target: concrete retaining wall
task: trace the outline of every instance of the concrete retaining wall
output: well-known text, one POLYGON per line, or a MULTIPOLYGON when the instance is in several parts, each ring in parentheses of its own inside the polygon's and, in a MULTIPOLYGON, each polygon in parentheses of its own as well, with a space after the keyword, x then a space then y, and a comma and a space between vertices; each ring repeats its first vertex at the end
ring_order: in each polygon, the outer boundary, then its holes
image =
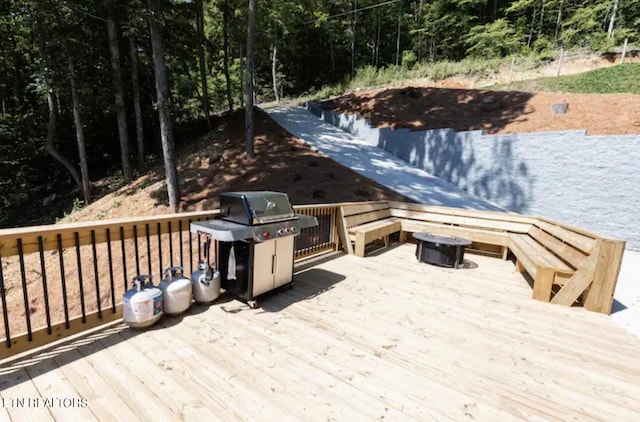
POLYGON ((311 103, 309 110, 326 121, 370 143, 386 150, 409 163, 447 181, 479 197, 493 202, 515 212, 549 217, 608 235, 627 240, 627 248, 640 250, 640 135, 602 136, 587 136, 586 131, 571 131, 497 135, 487 135, 480 131, 456 132, 450 129, 415 131, 405 129, 373 128, 368 120, 323 109, 311 103))

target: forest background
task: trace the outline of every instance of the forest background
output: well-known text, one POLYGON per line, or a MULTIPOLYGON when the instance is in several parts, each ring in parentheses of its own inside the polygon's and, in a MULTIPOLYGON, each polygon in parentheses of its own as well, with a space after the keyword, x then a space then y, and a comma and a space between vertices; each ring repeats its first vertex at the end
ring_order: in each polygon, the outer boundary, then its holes
POLYGON ((254 58, 253 99, 257 103, 318 93, 328 86, 346 86, 348 81, 365 79, 377 72, 401 73, 404 69, 435 76, 430 70, 443 63, 464 62, 461 72, 492 68, 512 56, 525 57, 542 63, 556 56, 559 50, 608 51, 626 41, 636 42, 640 33, 640 0, 525 0, 511 1, 489 0, 299 0, 121 1, 105 0, 1 0, 0 10, 0 227, 31 223, 33 208, 54 218, 61 210, 41 211, 53 202, 45 200, 53 195, 63 198, 62 206, 76 208, 107 191, 119 188, 154 164, 163 163, 170 175, 174 139, 177 148, 193 136, 211 128, 210 114, 246 106, 248 11, 255 11, 255 47, 248 50, 254 58), (162 83, 163 65, 166 84, 162 83))

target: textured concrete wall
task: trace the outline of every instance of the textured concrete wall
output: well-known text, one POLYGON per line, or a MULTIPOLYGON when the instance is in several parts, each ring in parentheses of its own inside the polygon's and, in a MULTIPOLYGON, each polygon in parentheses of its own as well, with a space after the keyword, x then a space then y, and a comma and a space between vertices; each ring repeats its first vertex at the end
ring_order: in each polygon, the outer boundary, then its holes
POLYGON ((587 136, 585 131, 573 131, 496 135, 485 135, 482 131, 456 132, 450 129, 419 131, 380 129, 373 128, 366 119, 322 109, 313 103, 308 109, 321 118, 366 141, 390 152, 407 162, 455 185, 474 195, 500 205, 514 212, 545 216, 626 240, 628 248, 640 250, 640 135, 610 136, 587 136))

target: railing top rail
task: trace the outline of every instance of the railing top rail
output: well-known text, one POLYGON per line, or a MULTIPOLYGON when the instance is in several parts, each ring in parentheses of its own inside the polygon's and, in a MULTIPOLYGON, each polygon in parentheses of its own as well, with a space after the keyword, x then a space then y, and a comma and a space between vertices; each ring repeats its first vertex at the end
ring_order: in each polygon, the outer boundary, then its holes
POLYGON ((203 211, 169 214, 152 215, 137 217, 132 217, 113 219, 108 219, 97 221, 92 221, 45 225, 0 229, 0 238, 9 236, 14 237, 33 234, 40 235, 49 232, 58 232, 76 230, 96 229, 125 225, 153 222, 161 222, 180 219, 181 220, 192 218, 204 217, 219 214, 219 210, 211 210, 207 211, 203 211))

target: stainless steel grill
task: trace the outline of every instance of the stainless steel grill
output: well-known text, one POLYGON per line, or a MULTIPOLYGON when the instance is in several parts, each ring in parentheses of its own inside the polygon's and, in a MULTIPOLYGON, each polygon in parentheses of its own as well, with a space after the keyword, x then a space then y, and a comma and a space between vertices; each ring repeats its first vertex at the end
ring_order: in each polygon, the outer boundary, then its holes
POLYGON ((295 214, 286 194, 277 192, 263 191, 253 192, 233 192, 221 194, 220 201, 221 219, 190 223, 191 232, 205 234, 217 241, 216 261, 221 275, 221 285, 228 292, 245 301, 252 307, 258 307, 256 297, 270 291, 293 283, 293 260, 295 248, 295 238, 302 229, 319 225, 315 217, 295 214))

